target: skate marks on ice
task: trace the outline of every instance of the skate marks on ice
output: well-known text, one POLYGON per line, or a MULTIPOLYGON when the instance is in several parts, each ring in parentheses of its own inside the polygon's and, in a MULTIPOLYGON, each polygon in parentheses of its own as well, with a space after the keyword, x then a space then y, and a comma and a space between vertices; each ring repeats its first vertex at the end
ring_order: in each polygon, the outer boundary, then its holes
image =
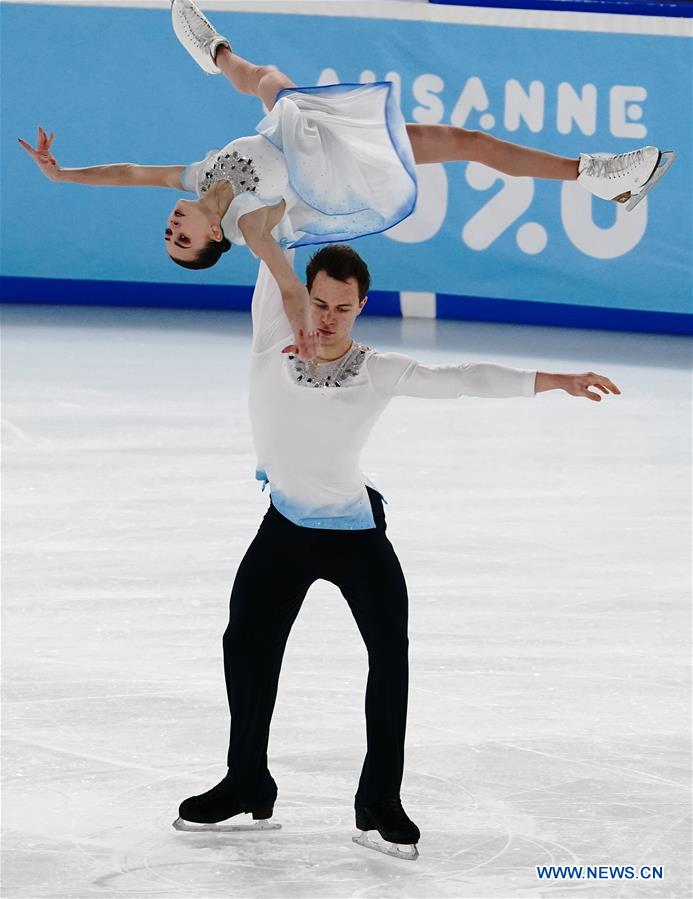
MULTIPOLYGON (((92 773, 75 777, 76 769, 66 764, 73 772, 52 784, 39 780, 25 791, 15 790, 6 798, 9 805, 24 805, 26 820, 42 821, 41 834, 35 822, 32 829, 21 830, 19 820, 5 843, 7 861, 2 872, 7 894, 15 899, 65 899, 67 895, 88 899, 108 893, 135 899, 156 895, 172 899, 197 897, 308 896, 347 896, 351 887, 335 892, 319 885, 324 877, 344 882, 338 868, 348 857, 349 814, 343 803, 340 821, 330 811, 325 815, 303 803, 284 802, 286 818, 303 831, 291 834, 288 840, 276 839, 281 832, 178 834, 170 828, 169 810, 191 789, 189 774, 167 774, 156 780, 144 780, 128 770, 109 772, 102 765, 92 773)), ((197 782, 210 776, 201 770, 197 782)), ((348 882, 353 885, 363 882, 351 877, 348 882)))
MULTIPOLYGON (((85 827, 71 832, 72 843, 64 839, 52 843, 77 876, 79 899, 103 894, 104 889, 134 899, 156 894, 171 897, 234 896, 257 899, 270 893, 279 897, 421 896, 509 896, 502 885, 505 877, 493 878, 489 888, 485 871, 502 861, 510 846, 510 833, 487 821, 499 813, 481 809, 478 832, 463 823, 460 833, 450 817, 451 825, 437 831, 434 815, 428 814, 425 856, 416 864, 424 864, 423 877, 409 875, 414 868, 398 860, 353 846, 349 840, 354 820, 347 802, 328 804, 320 793, 314 799, 289 795, 281 804, 283 831, 264 834, 176 834, 162 815, 143 825, 145 810, 141 804, 131 822, 94 829, 97 815, 86 816, 85 827)), ((189 775, 140 785, 130 798, 131 802, 142 792, 153 809, 160 809, 190 789, 189 775)), ((66 896, 67 870, 63 889, 50 888, 47 883, 12 895, 35 899, 66 896)), ((102 808, 105 817, 121 816, 129 810, 123 801, 102 808)), ((556 852, 552 857, 559 861, 564 857, 556 852)), ((416 796, 417 806, 426 799, 416 796)))
MULTIPOLYGON (((558 882, 537 883, 535 865, 601 864, 615 859, 636 864, 661 863, 670 876, 658 887, 609 883, 609 899, 686 896, 684 878, 674 862, 686 856, 685 796, 674 763, 681 749, 655 737, 641 742, 555 738, 518 742, 491 741, 473 746, 447 744, 413 748, 404 791, 408 807, 423 829, 417 866, 352 845, 353 817, 348 803, 335 797, 346 794, 346 785, 315 771, 300 784, 300 792, 284 789, 275 809, 283 825, 282 832, 246 834, 173 834, 173 843, 162 831, 156 839, 139 827, 140 841, 118 857, 118 867, 108 882, 122 891, 139 880, 141 889, 158 877, 172 883, 167 899, 197 888, 199 895, 227 895, 261 899, 271 882, 273 894, 282 897, 348 897, 374 899, 384 896, 410 896, 505 899, 511 897, 604 896, 604 884, 558 882), (649 772, 642 769, 646 759, 659 759, 662 763, 649 772), (449 778, 432 772, 450 770, 449 778)), ((178 781, 176 796, 190 790, 190 775, 178 781)), ((289 781, 292 772, 281 770, 281 783, 289 781)), ((162 792, 152 803, 161 808, 162 792)), ((176 781, 169 779, 168 793, 176 781)))
MULTIPOLYGON (((614 863, 663 864, 666 879, 658 888, 610 883, 609 899, 687 896, 681 860, 685 859, 688 833, 685 749, 665 734, 616 739, 567 736, 483 741, 472 745, 450 740, 451 725, 443 743, 430 734, 423 742, 414 724, 403 793, 409 811, 422 829, 421 855, 415 866, 353 845, 353 813, 348 800, 361 757, 312 747, 299 759, 286 755, 274 769, 282 786, 275 813, 284 830, 275 833, 189 834, 173 832, 169 824, 177 802, 203 784, 217 781, 224 768, 210 765, 182 773, 171 763, 168 770, 117 760, 122 752, 69 753, 35 741, 27 758, 27 741, 17 741, 18 758, 11 768, 27 776, 14 779, 5 794, 9 814, 5 884, 13 884, 12 899, 62 899, 71 893, 85 899, 109 891, 135 899, 157 894, 173 899, 197 896, 260 898, 270 889, 279 897, 355 897, 410 896, 505 899, 512 897, 604 896, 604 884, 536 883, 534 866, 614 863)), ((72 728, 68 720, 60 730, 65 744, 72 728)))
MULTIPOLYGON (((690 887, 690 862, 687 847, 690 837, 690 792, 686 741, 659 734, 633 739, 570 737, 512 741, 490 741, 470 746, 443 744, 409 751, 407 802, 414 816, 424 796, 426 812, 418 820, 422 833, 419 874, 428 884, 425 895, 528 897, 561 895, 604 896, 619 899, 686 896, 690 887), (538 882, 536 865, 663 865, 664 881, 552 881, 538 882), (443 779, 423 772, 420 757, 428 770, 449 770, 451 775, 443 779), (448 892, 452 883, 459 883, 459 893, 448 892), (474 785, 476 796, 464 785, 474 785)), ((358 895, 377 896, 377 891, 358 895)))

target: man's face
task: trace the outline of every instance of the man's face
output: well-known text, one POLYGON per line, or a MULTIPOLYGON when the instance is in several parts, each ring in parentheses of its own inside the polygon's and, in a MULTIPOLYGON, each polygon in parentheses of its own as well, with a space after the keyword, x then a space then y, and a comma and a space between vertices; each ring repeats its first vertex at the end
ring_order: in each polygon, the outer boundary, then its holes
POLYGON ((319 331, 320 347, 327 349, 337 346, 350 335, 355 319, 364 307, 367 298, 359 299, 358 281, 352 276, 345 282, 333 279, 323 271, 319 271, 314 278, 310 293, 310 318, 311 328, 319 331))

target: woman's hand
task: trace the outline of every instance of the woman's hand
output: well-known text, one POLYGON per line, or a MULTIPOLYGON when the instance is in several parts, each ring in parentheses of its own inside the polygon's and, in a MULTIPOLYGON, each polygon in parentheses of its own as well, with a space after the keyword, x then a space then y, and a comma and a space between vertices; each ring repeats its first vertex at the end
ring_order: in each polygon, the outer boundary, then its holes
POLYGON ((290 353, 298 355, 302 361, 311 361, 317 355, 319 344, 319 332, 316 330, 306 332, 299 328, 298 334, 297 343, 288 345, 282 349, 282 353, 290 353))
POLYGON ((48 137, 45 131, 39 125, 38 132, 38 146, 34 148, 21 138, 18 139, 20 143, 34 160, 39 168, 46 177, 53 181, 57 181, 61 180, 62 169, 55 159, 51 152, 51 148, 54 138, 54 132, 48 137))

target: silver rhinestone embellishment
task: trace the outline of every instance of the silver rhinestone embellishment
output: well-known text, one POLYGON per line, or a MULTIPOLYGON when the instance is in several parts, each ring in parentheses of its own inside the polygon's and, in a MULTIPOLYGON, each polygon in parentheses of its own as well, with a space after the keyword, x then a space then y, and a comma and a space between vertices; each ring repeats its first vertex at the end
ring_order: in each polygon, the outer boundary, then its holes
POLYGON ((343 356, 333 362, 317 364, 313 362, 306 362, 301 360, 294 354, 288 356, 290 370, 294 379, 295 383, 316 388, 341 387, 344 380, 358 375, 369 347, 361 344, 354 343, 353 347, 343 356))
POLYGON ((231 153, 218 154, 209 168, 205 170, 203 180, 200 186, 200 194, 208 191, 212 184, 222 181, 231 182, 235 194, 246 192, 255 192, 261 179, 252 164, 252 159, 240 156, 236 150, 231 153))

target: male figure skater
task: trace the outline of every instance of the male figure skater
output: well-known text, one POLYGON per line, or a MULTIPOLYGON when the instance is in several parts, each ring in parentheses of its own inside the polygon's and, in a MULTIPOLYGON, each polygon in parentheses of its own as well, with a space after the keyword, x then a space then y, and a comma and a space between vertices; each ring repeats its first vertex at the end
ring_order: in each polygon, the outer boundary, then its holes
MULTIPOLYGON (((270 507, 237 572, 230 601, 230 620, 223 640, 225 675, 231 718, 227 776, 207 793, 184 800, 175 826, 179 829, 219 829, 218 823, 246 811, 261 822, 271 818, 278 788, 267 767, 268 736, 286 641, 310 584, 321 578, 336 584, 348 603, 368 650, 369 670, 366 694, 367 750, 355 799, 356 827, 363 832, 355 841, 399 857, 415 859, 420 832, 401 807, 400 788, 403 772, 408 685, 407 589, 399 561, 387 537, 382 498, 359 468, 359 457, 372 427, 392 397, 532 397, 538 392, 562 388, 572 395, 601 399, 590 387, 617 394, 621 391, 605 376, 596 374, 552 374, 488 363, 426 365, 399 353, 380 353, 351 338, 352 326, 366 303, 370 279, 366 264, 349 245, 330 245, 318 250, 307 267, 307 291, 293 272, 290 253, 272 260, 280 285, 262 261, 252 302, 253 336, 250 387, 250 413, 260 478, 271 486, 270 507), (297 307, 286 300, 303 292, 308 297, 310 326, 318 332, 317 356, 302 362, 291 345, 295 331, 289 319, 297 307), (365 832, 377 829, 386 844, 370 839, 365 832)), ((252 223, 244 235, 255 253, 264 237, 261 223, 254 232, 252 223)))

